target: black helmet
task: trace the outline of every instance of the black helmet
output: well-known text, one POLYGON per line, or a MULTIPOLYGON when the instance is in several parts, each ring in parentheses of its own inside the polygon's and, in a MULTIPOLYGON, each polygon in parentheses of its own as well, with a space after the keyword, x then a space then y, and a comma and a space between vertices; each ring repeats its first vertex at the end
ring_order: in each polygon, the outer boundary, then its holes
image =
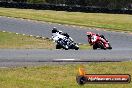
POLYGON ((91 37, 92 36, 92 32, 88 32, 86 33, 88 37, 91 37))
POLYGON ((58 31, 56 27, 55 27, 53 27, 52 32, 53 33, 59 32, 58 31))

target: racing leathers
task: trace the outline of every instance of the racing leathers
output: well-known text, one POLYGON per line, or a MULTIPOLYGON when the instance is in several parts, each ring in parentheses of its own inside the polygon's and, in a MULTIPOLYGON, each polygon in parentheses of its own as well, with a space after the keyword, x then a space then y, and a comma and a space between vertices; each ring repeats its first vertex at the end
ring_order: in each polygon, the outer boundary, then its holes
POLYGON ((58 32, 54 33, 52 33, 52 40, 53 38, 54 42, 56 42, 61 38, 62 40, 65 36, 61 34, 58 32))
POLYGON ((67 33, 63 33, 63 32, 59 30, 58 32, 54 33, 52 33, 52 38, 56 43, 59 39, 63 39, 66 38, 71 40, 72 42, 73 40, 67 33))
POLYGON ((99 34, 92 33, 90 37, 88 37, 88 41, 90 45, 93 45, 96 41, 98 36, 99 38, 100 36, 100 40, 104 43, 106 41, 107 41, 103 35, 99 35, 99 34))

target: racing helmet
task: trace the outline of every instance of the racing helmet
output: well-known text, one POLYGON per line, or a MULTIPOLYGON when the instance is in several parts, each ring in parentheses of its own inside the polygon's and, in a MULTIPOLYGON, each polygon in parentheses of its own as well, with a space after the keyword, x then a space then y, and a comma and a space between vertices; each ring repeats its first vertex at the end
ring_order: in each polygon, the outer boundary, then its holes
POLYGON ((53 27, 52 32, 53 33, 59 32, 58 31, 56 27, 55 27, 53 27))
POLYGON ((91 37, 93 33, 92 32, 88 32, 86 33, 88 37, 91 37))

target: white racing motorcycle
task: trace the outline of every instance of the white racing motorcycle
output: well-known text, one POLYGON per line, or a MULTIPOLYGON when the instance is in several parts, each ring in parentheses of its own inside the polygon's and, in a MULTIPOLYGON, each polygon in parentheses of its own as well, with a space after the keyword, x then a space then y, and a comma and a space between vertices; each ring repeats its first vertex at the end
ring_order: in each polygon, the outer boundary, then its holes
POLYGON ((59 36, 53 37, 53 39, 57 44, 56 45, 56 49, 61 49, 61 48, 66 50, 73 49, 78 50, 79 49, 79 45, 73 41, 71 37, 67 37, 63 35, 59 35, 61 34, 57 35, 59 36))

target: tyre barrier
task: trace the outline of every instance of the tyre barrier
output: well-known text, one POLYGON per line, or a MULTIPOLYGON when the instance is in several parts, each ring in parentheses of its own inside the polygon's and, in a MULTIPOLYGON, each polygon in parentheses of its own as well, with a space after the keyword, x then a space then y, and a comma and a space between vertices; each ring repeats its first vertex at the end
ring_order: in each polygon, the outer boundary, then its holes
POLYGON ((77 12, 83 12, 90 13, 88 12, 93 13, 106 13, 121 14, 132 14, 132 10, 128 9, 117 9, 103 8, 99 7, 85 6, 68 5, 54 4, 38 4, 19 2, 20 3, 14 2, 0 2, 0 7, 11 8, 17 8, 26 9, 30 9, 45 10, 51 10, 62 11, 77 12))

